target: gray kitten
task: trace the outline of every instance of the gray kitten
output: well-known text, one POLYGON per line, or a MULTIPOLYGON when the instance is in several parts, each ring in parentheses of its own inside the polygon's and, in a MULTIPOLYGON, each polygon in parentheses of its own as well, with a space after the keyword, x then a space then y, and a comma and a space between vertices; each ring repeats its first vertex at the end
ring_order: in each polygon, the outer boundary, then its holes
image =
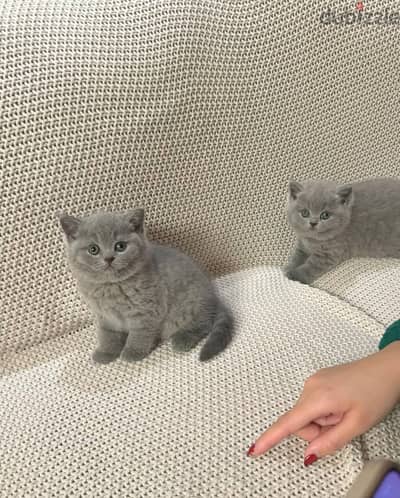
POLYGON ((177 250, 150 243, 144 234, 144 209, 136 209, 125 213, 99 213, 80 219, 64 214, 59 215, 64 232, 68 258, 72 272, 87 303, 98 318, 98 346, 93 355, 95 362, 108 363, 119 357, 129 362, 142 360, 153 350, 160 341, 172 338, 173 347, 179 351, 187 351, 195 347, 202 338, 208 337, 200 353, 200 361, 207 361, 225 349, 233 335, 233 317, 219 299, 211 281, 191 259, 177 250))
POLYGON ((353 257, 400 257, 400 180, 391 178, 364 181, 346 185, 340 185, 334 182, 326 181, 289 182, 288 219, 297 236, 297 245, 286 270, 287 278, 308 284, 343 261, 353 257))

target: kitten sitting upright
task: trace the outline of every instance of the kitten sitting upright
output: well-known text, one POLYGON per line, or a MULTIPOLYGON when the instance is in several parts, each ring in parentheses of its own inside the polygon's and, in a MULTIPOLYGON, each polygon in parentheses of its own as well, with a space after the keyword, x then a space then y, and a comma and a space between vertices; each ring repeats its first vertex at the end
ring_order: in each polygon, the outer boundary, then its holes
POLYGON ((334 182, 326 181, 289 182, 288 220, 297 235, 297 245, 286 269, 287 278, 308 284, 343 261, 353 257, 400 257, 400 180, 391 178, 364 181, 346 185, 340 185, 334 182))
POLYGON ((206 361, 224 350, 232 338, 233 326, 232 316, 219 299, 211 281, 189 257, 174 249, 150 243, 144 234, 144 210, 136 209, 123 214, 111 213, 99 213, 80 219, 64 214, 59 215, 64 232, 69 263, 80 290, 92 311, 96 314, 98 322, 98 346, 92 357, 96 362, 108 363, 119 357, 129 362, 138 361, 146 357, 160 341, 172 338, 173 347, 179 351, 187 351, 195 347, 202 338, 209 335, 200 353, 200 360, 206 361))

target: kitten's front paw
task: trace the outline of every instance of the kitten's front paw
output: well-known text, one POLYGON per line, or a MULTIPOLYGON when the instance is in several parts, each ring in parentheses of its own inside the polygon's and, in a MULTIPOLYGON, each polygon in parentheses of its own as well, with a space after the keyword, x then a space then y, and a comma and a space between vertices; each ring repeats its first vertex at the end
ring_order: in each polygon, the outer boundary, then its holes
POLYGON ((184 331, 180 331, 173 335, 171 339, 172 346, 175 351, 182 352, 187 352, 194 348, 198 344, 202 337, 195 336, 188 333, 184 331))
POLYGON ((283 271, 284 275, 291 279, 289 275, 291 274, 291 272, 295 270, 295 267, 294 267, 290 265, 287 265, 283 267, 283 271))
POLYGON ((301 270, 295 269, 288 269, 286 272, 286 276, 287 276, 289 280, 296 281, 303 284, 310 284, 312 280, 309 279, 301 270))
POLYGON ((103 364, 107 364, 112 362, 116 360, 119 356, 119 354, 117 353, 113 353, 101 351, 96 349, 92 355, 92 358, 95 363, 103 364))
POLYGON ((120 357, 122 360, 130 363, 140 361, 142 360, 149 355, 150 352, 139 351, 130 349, 124 349, 122 352, 120 357))

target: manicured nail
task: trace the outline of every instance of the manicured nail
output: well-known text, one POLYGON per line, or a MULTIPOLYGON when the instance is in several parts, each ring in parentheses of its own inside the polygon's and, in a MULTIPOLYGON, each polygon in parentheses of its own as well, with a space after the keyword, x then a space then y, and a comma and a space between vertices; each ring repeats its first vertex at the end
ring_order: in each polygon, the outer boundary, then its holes
POLYGON ((309 454, 311 455, 306 456, 304 460, 304 466, 308 467, 318 460, 318 459, 317 455, 313 454, 309 454))
POLYGON ((247 456, 252 456, 254 452, 255 448, 255 444, 253 443, 250 447, 247 452, 247 456))

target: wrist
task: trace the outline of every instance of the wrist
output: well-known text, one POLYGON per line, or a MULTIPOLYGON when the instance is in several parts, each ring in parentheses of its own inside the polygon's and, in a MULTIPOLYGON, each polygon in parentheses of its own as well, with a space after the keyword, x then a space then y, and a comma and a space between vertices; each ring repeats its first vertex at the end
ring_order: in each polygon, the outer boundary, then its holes
POLYGON ((393 382, 398 388, 398 397, 400 401, 400 341, 394 341, 386 346, 386 347, 377 354, 381 356, 384 360, 385 370, 387 370, 387 375, 389 376, 388 381, 393 382))

